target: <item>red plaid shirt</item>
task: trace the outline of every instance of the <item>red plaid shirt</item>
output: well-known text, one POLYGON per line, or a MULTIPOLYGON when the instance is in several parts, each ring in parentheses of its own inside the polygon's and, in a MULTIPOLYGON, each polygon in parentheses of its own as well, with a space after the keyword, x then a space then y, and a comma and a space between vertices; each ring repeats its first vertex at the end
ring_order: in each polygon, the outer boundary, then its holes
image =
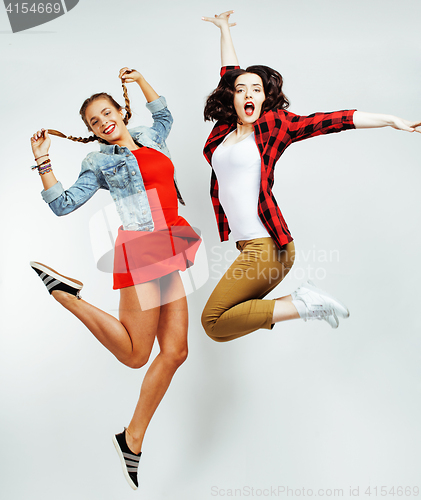
MULTIPOLYGON (((307 116, 299 116, 282 109, 266 111, 254 124, 255 139, 261 158, 261 178, 258 205, 258 214, 263 224, 279 248, 291 241, 292 237, 272 192, 274 180, 274 167, 284 150, 292 143, 308 138, 354 128, 353 117, 354 110, 332 112, 328 113, 317 113, 307 116)), ((230 231, 228 221, 218 196, 218 181, 212 168, 211 185, 211 197, 216 217, 221 241, 227 241, 230 231)), ((217 122, 208 138, 204 148, 204 156, 212 167, 212 155, 217 147, 232 130, 236 128, 236 124, 228 125, 217 122)), ((229 70, 240 68, 231 66, 221 68, 221 77, 229 70)))

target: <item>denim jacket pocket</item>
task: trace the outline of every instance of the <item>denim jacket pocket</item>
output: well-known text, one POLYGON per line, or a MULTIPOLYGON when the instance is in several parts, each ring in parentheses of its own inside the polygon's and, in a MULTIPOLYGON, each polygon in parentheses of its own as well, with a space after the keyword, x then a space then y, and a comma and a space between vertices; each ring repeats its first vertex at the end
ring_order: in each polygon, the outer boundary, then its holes
POLYGON ((102 173, 103 173, 106 180, 110 187, 123 189, 127 187, 130 181, 130 177, 128 169, 126 164, 123 160, 121 162, 102 169, 102 173))

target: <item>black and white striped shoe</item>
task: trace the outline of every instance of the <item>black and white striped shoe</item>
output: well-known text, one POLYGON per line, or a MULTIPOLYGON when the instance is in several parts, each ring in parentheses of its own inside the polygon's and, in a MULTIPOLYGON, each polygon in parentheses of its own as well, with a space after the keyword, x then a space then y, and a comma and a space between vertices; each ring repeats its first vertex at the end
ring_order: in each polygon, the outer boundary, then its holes
POLYGON ((55 290, 59 290, 64 291, 75 296, 79 299, 81 298, 80 294, 83 284, 79 281, 62 275, 57 272, 51 268, 43 264, 37 262, 31 261, 30 265, 39 276, 42 280, 50 294, 55 290))
POLYGON ((141 452, 138 454, 134 454, 129 448, 127 444, 125 436, 126 427, 123 432, 119 434, 116 434, 113 438, 113 442, 120 459, 125 477, 131 487, 135 490, 138 488, 138 484, 137 473, 139 461, 141 456, 141 452))

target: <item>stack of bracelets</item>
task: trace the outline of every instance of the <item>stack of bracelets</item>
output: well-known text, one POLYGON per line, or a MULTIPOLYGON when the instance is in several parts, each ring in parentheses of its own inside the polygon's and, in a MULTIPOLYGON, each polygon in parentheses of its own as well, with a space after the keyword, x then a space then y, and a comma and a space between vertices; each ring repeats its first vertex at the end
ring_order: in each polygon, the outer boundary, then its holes
MULTIPOLYGON (((40 164, 35 166, 31 167, 32 171, 37 169, 39 174, 43 175, 47 173, 52 172, 52 168, 50 159, 48 158, 40 164)), ((47 154, 41 156, 37 158, 35 158, 36 161, 41 158, 45 156, 50 156, 47 154)))

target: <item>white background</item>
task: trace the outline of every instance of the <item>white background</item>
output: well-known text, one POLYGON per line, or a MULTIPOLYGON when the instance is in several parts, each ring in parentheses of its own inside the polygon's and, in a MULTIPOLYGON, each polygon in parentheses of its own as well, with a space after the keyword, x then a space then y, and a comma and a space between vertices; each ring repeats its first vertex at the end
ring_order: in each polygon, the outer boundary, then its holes
MULTIPOLYGON (((420 136, 388 129, 350 131, 302 142, 288 149, 277 166, 275 192, 299 251, 295 268, 272 296, 288 294, 307 276, 318 272, 317 284, 343 299, 352 315, 335 332, 325 323, 289 322, 227 344, 216 344, 206 337, 200 324, 200 313, 222 270, 235 256, 234 242, 220 244, 208 191, 210 170, 200 151, 212 126, 201 118, 205 97, 219 82, 219 31, 199 18, 235 8, 233 36, 241 66, 264 63, 282 72, 292 111, 299 114, 353 108, 364 111, 389 113, 421 122, 420 84, 421 40, 419 35, 420 1, 354 0, 350 3, 330 0, 206 2, 81 0, 66 16, 25 32, 12 34, 4 7, 0 6, 1 88, 1 232, 0 289, 1 296, 0 395, 0 498, 25 500, 119 500, 127 498, 201 500, 248 491, 281 486, 313 490, 343 488, 343 498, 349 498, 349 487, 358 488, 361 498, 369 486, 421 486, 421 415, 420 264, 420 136), (168 143, 187 205, 180 213, 193 225, 202 229, 209 260, 210 280, 190 297, 190 356, 175 377, 146 434, 139 473, 140 489, 135 494, 126 483, 110 438, 129 422, 146 368, 134 372, 118 363, 77 320, 48 295, 28 263, 36 259, 85 282, 83 298, 115 315, 119 293, 112 290, 112 275, 97 271, 90 246, 89 219, 110 200, 107 193, 99 193, 85 206, 69 216, 57 219, 40 198, 41 182, 29 168, 33 161, 28 137, 40 127, 54 128, 75 136, 87 134, 77 112, 85 97, 104 90, 122 102, 118 70, 125 65, 139 69, 168 102, 175 121, 168 143)), ((82 158, 95 147, 54 138, 51 153, 55 173, 66 187, 76 180, 82 158)), ((138 88, 131 87, 133 126, 152 123, 138 88)))

